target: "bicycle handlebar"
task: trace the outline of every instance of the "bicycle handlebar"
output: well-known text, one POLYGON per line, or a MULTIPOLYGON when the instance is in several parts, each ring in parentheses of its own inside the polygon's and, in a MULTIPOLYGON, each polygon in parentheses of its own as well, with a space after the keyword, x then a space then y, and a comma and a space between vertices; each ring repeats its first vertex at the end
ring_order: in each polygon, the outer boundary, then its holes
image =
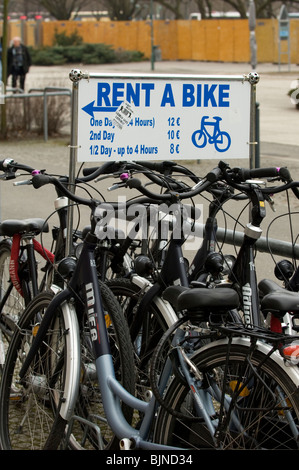
POLYGON ((254 178, 264 178, 262 177, 271 178, 280 178, 285 181, 290 182, 291 178, 289 170, 285 167, 256 168, 252 169, 238 168, 239 167, 231 169, 236 175, 236 176, 240 178, 240 182, 244 182, 249 179, 254 178))
POLYGON ((246 183, 247 179, 262 177, 272 179, 279 179, 287 183, 283 185, 278 187, 264 188, 261 189, 262 193, 267 194, 272 194, 284 191, 284 190, 291 189, 298 200, 299 198, 299 191, 298 187, 299 183, 292 180, 289 170, 285 167, 274 167, 264 168, 246 169, 237 167, 232 169, 228 172, 224 162, 220 162, 219 166, 223 168, 226 181, 234 187, 246 191, 246 186, 238 183, 246 183))
POLYGON ((149 180, 162 187, 174 190, 184 190, 188 189, 188 185, 173 180, 165 179, 175 170, 181 174, 189 177, 193 183, 198 183, 200 179, 192 171, 181 165, 179 165, 175 162, 171 161, 155 162, 147 162, 147 161, 139 163, 133 161, 131 162, 123 161, 121 162, 109 162, 108 166, 102 171, 97 167, 83 169, 83 175, 87 176, 93 173, 97 176, 123 172, 135 170, 141 172, 148 177, 149 180), (155 174, 154 172, 161 174, 159 175, 155 174))
MULTIPOLYGON (((19 170, 25 171, 33 176, 36 174, 44 174, 46 170, 38 170, 30 166, 18 163, 12 159, 5 159, 0 161, 0 171, 3 171, 6 175, 6 179, 12 179, 16 177, 15 172, 19 170)), ((76 182, 88 182, 93 180, 97 177, 102 174, 106 174, 110 173, 110 167, 112 162, 106 162, 100 167, 98 167, 84 177, 76 178, 76 182)), ((61 176, 60 179, 63 182, 68 182, 69 178, 66 176, 61 176)), ((26 181, 28 182, 22 182, 18 184, 31 184, 31 180, 26 181)))
MULTIPOLYGON (((252 169, 245 169, 239 168, 231 170, 227 164, 220 162, 218 166, 209 172, 206 177, 189 190, 183 193, 178 193, 174 191, 170 191, 166 193, 160 194, 153 193, 143 185, 139 179, 135 178, 130 178, 125 182, 122 185, 132 189, 136 189, 143 195, 152 200, 170 201, 176 199, 184 199, 191 198, 208 189, 214 183, 221 179, 225 180, 230 184, 244 191, 248 191, 250 188, 246 182, 248 176, 270 177, 277 176, 286 175, 285 169, 270 168, 252 169), (245 182, 240 184, 240 178, 245 179, 245 182)), ((57 187, 68 197, 72 200, 78 203, 90 206, 93 204, 91 201, 77 196, 66 189, 62 183, 56 178, 42 174, 33 176, 32 181, 33 185, 36 189, 46 184, 51 183, 57 187)), ((293 189, 298 187, 299 183, 291 181, 278 187, 264 188, 260 190, 266 194, 282 192, 287 189, 293 189)))
POLYGON ((31 174, 36 170, 28 165, 20 164, 16 162, 12 159, 6 158, 8 159, 0 160, 0 171, 3 171, 6 175, 8 180, 15 177, 15 171, 20 170, 26 171, 27 172, 31 174))
MULTIPOLYGON (((287 189, 292 189, 297 198, 299 199, 298 183, 293 182, 288 169, 284 167, 280 168, 275 167, 265 168, 249 169, 237 167, 232 169, 225 162, 220 161, 217 167, 212 170, 202 179, 197 182, 193 187, 179 187, 172 186, 168 192, 156 194, 144 186, 138 178, 129 178, 124 182, 120 183, 121 185, 132 189, 136 189, 142 194, 151 200, 170 201, 191 198, 206 190, 210 189, 214 183, 221 180, 238 189, 247 193, 250 191, 250 187, 246 181, 251 178, 265 177, 270 178, 281 179, 288 182, 278 187, 262 188, 261 191, 265 194, 277 193, 287 189), (179 192, 177 188, 184 189, 184 192, 179 192)), ((51 183, 65 195, 70 199, 80 204, 91 206, 95 204, 90 200, 77 196, 66 188, 63 183, 68 182, 68 176, 56 178, 43 172, 46 170, 36 170, 29 166, 18 163, 11 159, 0 160, 0 170, 7 172, 19 169, 32 174, 31 182, 36 189, 46 184, 51 183)), ((119 170, 124 167, 124 162, 107 162, 99 167, 87 169, 85 177, 77 178, 75 182, 85 182, 90 181, 102 174, 111 174, 111 170, 119 170)), ((129 167, 142 171, 146 173, 146 169, 163 171, 167 168, 171 169, 178 168, 178 171, 189 173, 188 169, 182 167, 174 162, 146 162, 141 164, 133 162, 129 162, 129 167)), ((159 175, 152 174, 159 179, 161 186, 161 181, 159 175)), ((119 187, 119 183, 114 186, 119 187)))
MULTIPOLYGON (((171 168, 178 165, 174 162, 167 161, 159 162, 142 162, 142 164, 138 164, 135 162, 120 161, 122 162, 108 162, 107 171, 102 174, 112 173, 118 171, 122 168, 131 169, 140 168, 143 166, 144 168, 159 172, 159 173, 163 173, 166 169, 171 168)), ((83 175, 86 176, 90 175, 90 174, 99 170, 99 167, 95 167, 91 168, 83 168, 83 175)))
MULTIPOLYGON (((140 180, 136 178, 130 178, 123 184, 132 189, 136 189, 151 200, 157 200, 170 201, 179 196, 180 199, 185 199, 193 196, 207 189, 215 180, 215 176, 210 176, 211 181, 208 179, 197 184, 193 190, 178 195, 177 193, 171 192, 160 194, 153 193, 143 186, 140 180)), ((47 184, 51 183, 57 188, 62 191, 62 193, 74 202, 92 207, 97 203, 97 201, 83 198, 76 195, 68 190, 57 178, 43 174, 34 175, 32 179, 32 183, 35 189, 37 189, 47 184)), ((214 171, 218 174, 220 170, 217 168, 208 174, 212 175, 214 171)))

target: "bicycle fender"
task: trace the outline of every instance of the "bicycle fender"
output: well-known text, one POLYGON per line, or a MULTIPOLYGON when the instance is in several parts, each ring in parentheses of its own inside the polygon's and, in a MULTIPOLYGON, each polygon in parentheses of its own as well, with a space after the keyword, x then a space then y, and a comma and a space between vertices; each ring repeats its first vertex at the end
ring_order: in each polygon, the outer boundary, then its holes
MULTIPOLYGON (((155 304, 157 308, 162 314, 166 322, 168 327, 174 324, 178 319, 177 315, 175 311, 169 302, 154 294, 153 298, 151 300, 155 304)), ((154 286, 151 282, 144 278, 138 275, 131 275, 131 281, 145 292, 148 292, 154 286)))
MULTIPOLYGON (((278 349, 271 354, 269 360, 272 360, 279 365, 290 378, 297 387, 299 387, 299 370, 298 366, 287 363, 280 354, 278 349)), ((256 345, 256 349, 262 353, 266 355, 269 353, 272 348, 272 346, 266 343, 261 342, 257 341, 256 345)), ((232 340, 232 344, 237 344, 242 346, 250 347, 250 338, 243 338, 239 337, 232 340)), ((202 350, 213 347, 217 345, 224 344, 228 344, 228 339, 224 339, 220 340, 214 341, 213 342, 201 348, 202 350)))
POLYGON ((67 348, 66 361, 67 361, 66 370, 65 387, 63 393, 63 397, 60 410, 60 414, 62 418, 68 421, 74 413, 74 408, 78 397, 80 374, 80 343, 79 328, 75 309, 73 305, 65 302, 61 305, 66 333, 66 344, 67 348))

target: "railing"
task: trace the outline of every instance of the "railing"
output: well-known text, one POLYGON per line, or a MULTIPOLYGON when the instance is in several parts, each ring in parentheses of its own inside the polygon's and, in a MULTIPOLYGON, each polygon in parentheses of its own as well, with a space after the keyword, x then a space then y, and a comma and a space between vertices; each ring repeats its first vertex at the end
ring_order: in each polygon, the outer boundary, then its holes
POLYGON ((54 87, 46 87, 42 89, 40 88, 34 88, 29 90, 28 93, 23 93, 23 91, 19 89, 15 89, 9 88, 5 91, 11 91, 15 93, 8 93, 1 95, 1 99, 8 99, 15 98, 24 100, 28 98, 37 97, 44 97, 43 104, 43 111, 44 133, 44 140, 47 141, 48 139, 48 102, 47 98, 50 96, 70 96, 71 98, 72 92, 70 89, 66 88, 54 87))

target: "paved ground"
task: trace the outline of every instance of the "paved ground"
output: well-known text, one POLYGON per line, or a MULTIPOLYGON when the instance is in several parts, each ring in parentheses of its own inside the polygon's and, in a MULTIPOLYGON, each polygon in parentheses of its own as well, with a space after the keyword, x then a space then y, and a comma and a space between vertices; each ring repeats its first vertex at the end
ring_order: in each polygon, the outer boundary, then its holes
MULTIPOLYGON (((299 67, 293 64, 289 73, 287 66, 282 66, 279 72, 277 64, 261 64, 256 68, 261 78, 256 89, 260 112, 260 166, 288 166, 293 175, 293 179, 299 180, 299 134, 298 130, 299 110, 291 103, 287 94, 293 80, 299 78, 299 67)), ((10 157, 38 168, 46 168, 49 172, 68 173, 70 151, 68 147, 69 141, 68 137, 63 137, 59 139, 51 139, 46 143, 42 140, 36 140, 0 142, 0 159, 10 157)), ((91 72, 115 72, 198 74, 211 75, 247 74, 252 70, 249 64, 235 64, 200 62, 157 62, 153 72, 149 62, 142 63, 106 65, 83 67, 79 65, 74 67, 91 72)), ((2 182, 0 188, 0 219, 15 217, 44 216, 51 211, 54 192, 52 188, 45 188, 37 192, 29 186, 13 187, 11 182, 2 182)), ((72 67, 66 66, 57 67, 32 67, 27 77, 26 88, 53 86, 72 87, 68 75, 72 67)), ((289 239, 285 218, 273 225, 270 237, 289 239)), ((271 263, 261 258, 261 266, 259 272, 261 276, 270 276, 273 270, 271 263)), ((286 208, 286 200, 281 198, 277 198, 278 214, 285 212, 286 208)), ((211 163, 207 161, 202 161, 198 167, 204 174, 205 169, 211 168, 211 163)), ((245 161, 238 162, 234 160, 233 165, 246 165, 245 161)), ((293 231, 297 234, 299 230, 298 219, 293 231)), ((294 207, 298 211, 299 205, 296 201, 294 207)))

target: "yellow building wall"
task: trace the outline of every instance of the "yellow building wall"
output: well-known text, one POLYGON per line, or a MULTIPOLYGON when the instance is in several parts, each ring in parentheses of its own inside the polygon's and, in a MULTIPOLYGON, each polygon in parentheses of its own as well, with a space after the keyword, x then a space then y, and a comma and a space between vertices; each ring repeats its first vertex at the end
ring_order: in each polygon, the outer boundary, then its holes
MULTIPOLYGON (((163 60, 187 60, 233 62, 250 62, 250 38, 248 21, 240 19, 214 19, 201 21, 191 20, 154 20, 153 25, 153 45, 159 46, 163 60)), ((64 32, 68 35, 76 31, 86 43, 106 43, 117 49, 136 50, 143 52, 146 58, 150 58, 151 52, 152 30, 150 21, 115 22, 111 21, 53 21, 47 22, 23 21, 9 21, 9 40, 15 36, 21 36, 26 44, 33 47, 53 45, 55 31, 64 32)), ((257 19, 256 24, 257 60, 259 63, 266 62, 278 62, 279 58, 278 23, 277 19, 257 19)), ((299 63, 299 19, 291 19, 290 24, 290 39, 291 63, 299 63)), ((281 41, 281 52, 287 52, 288 41, 281 41)), ((287 54, 281 54, 280 58, 281 62, 287 62, 288 58, 287 54)), ((3 25, 0 22, 0 33, 3 25)))

